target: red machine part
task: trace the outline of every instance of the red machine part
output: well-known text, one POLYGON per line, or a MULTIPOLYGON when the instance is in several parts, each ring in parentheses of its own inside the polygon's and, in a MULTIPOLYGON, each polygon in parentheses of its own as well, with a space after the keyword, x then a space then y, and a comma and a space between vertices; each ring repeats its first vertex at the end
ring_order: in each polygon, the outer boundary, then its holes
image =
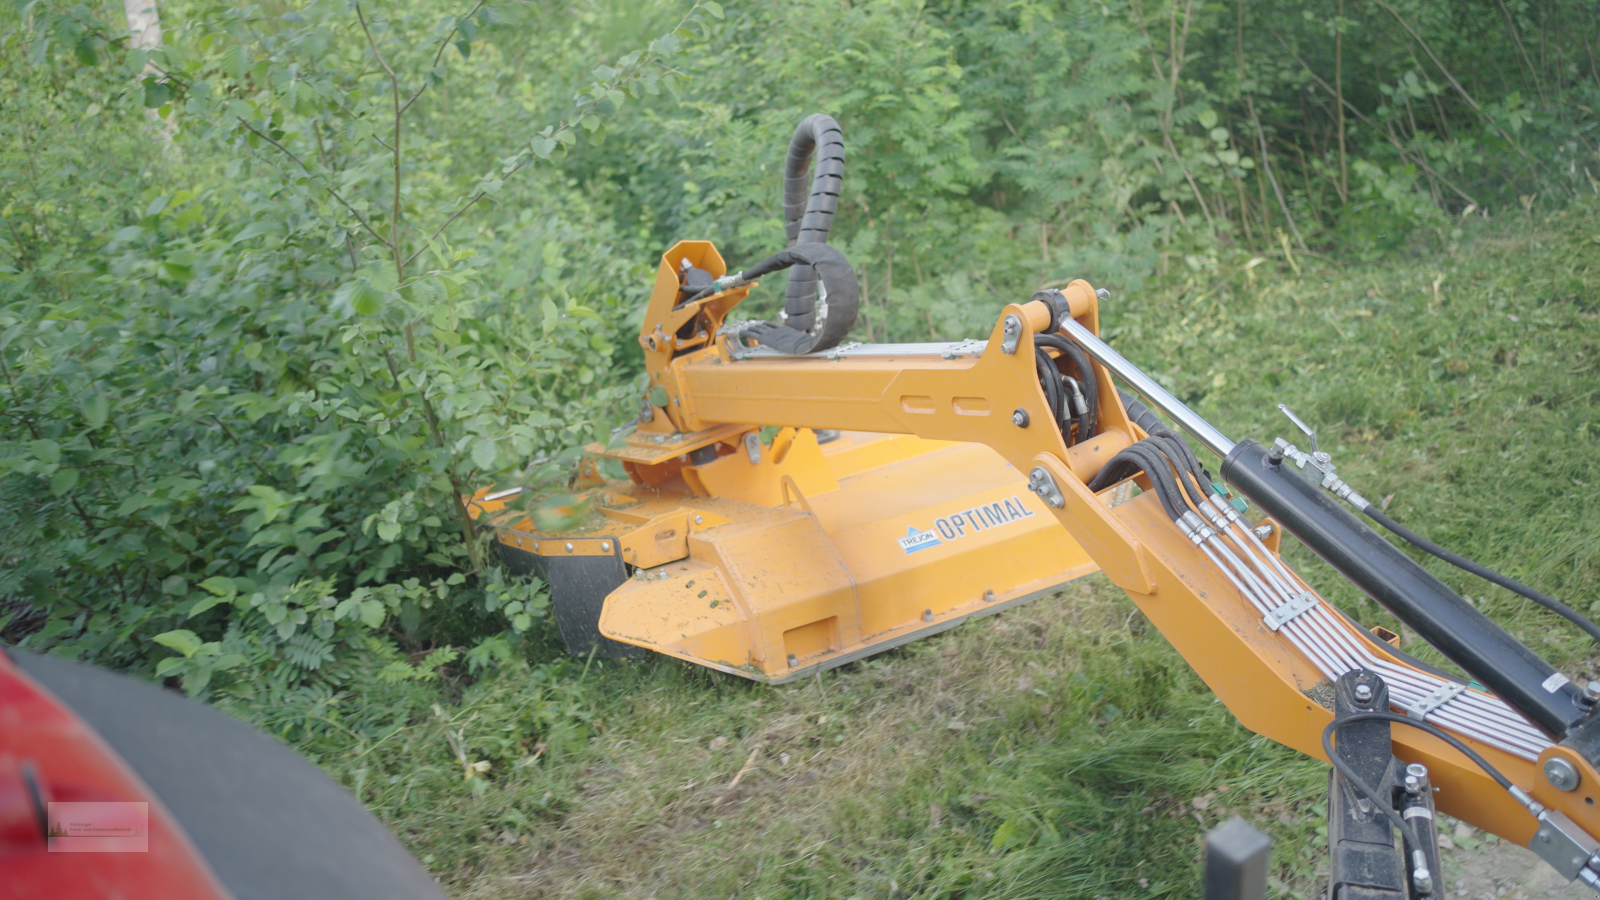
POLYGON ((167 809, 89 726, 0 652, 0 898, 67 900, 116 897, 148 897, 166 900, 221 900, 230 896, 167 809), (53 802, 143 802, 148 804, 148 851, 142 852, 53 853, 48 850, 46 835, 46 804, 53 802))

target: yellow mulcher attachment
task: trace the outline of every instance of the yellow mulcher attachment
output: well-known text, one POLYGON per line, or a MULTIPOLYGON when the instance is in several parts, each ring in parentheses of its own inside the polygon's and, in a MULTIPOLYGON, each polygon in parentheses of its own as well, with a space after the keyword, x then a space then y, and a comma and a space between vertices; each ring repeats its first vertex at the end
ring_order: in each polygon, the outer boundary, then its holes
MULTIPOLYGON (((790 147, 785 184, 789 249, 733 277, 710 242, 683 241, 664 254, 639 338, 660 407, 646 403, 637 428, 620 448, 590 445, 588 452, 620 462, 630 481, 604 482, 595 466, 583 487, 590 514, 570 530, 541 530, 510 506, 522 492, 483 490, 471 499, 476 513, 494 524, 503 561, 515 572, 537 572, 549 582, 553 606, 570 653, 625 657, 652 650, 757 680, 779 683, 865 656, 1050 593, 1097 566, 1058 524, 1023 474, 986 445, 892 434, 702 422, 693 413, 694 399, 675 378, 673 364, 734 351, 803 356, 838 346, 855 318, 856 282, 848 263, 825 243, 843 172, 843 141, 835 120, 819 114, 802 122, 790 147), (730 333, 724 321, 760 276, 789 268, 783 323, 748 323, 743 337, 730 333)), ((945 345, 902 345, 954 359, 976 359, 985 343, 969 341, 945 345)))
MULTIPOLYGON (((880 434, 781 429, 765 444, 756 429, 732 426, 693 433, 639 429, 621 449, 589 448, 623 463, 633 481, 598 484, 589 495, 598 514, 572 532, 540 533, 520 514, 502 518, 497 537, 502 556, 515 570, 544 572, 570 651, 588 654, 597 633, 604 636, 598 655, 622 655, 630 644, 753 679, 780 683, 869 655, 1047 594, 1097 567, 1057 523, 1020 473, 986 446, 880 434)), ((507 498, 478 497, 475 505, 493 514, 507 498)))

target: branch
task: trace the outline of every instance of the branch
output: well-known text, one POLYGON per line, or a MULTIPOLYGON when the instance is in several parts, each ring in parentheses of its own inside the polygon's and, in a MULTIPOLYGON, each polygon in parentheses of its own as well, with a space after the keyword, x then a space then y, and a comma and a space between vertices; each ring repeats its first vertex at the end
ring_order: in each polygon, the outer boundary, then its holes
MULTIPOLYGON (((461 21, 469 19, 485 5, 486 0, 478 0, 477 4, 465 15, 457 18, 455 26, 441 43, 433 61, 432 67, 437 68, 441 59, 451 40, 459 30, 461 21)), ((407 100, 400 110, 402 114, 425 92, 429 83, 424 79, 422 86, 407 100)))
POLYGON ((236 117, 244 127, 285 154, 310 176, 324 180, 325 189, 356 218, 359 223, 381 243, 388 247, 389 242, 368 223, 358 210, 329 183, 326 177, 312 170, 295 154, 282 144, 256 128, 241 117, 236 117))
POLYGON ((1490 118, 1438 58, 1426 42, 1394 8, 1381 0, 1373 0, 1377 5, 1389 12, 1418 43, 1444 76, 1473 110, 1483 116, 1500 136, 1526 159, 1528 155, 1490 118))
MULTIPOLYGON (((1269 31, 1294 57, 1317 84, 1334 96, 1363 123, 1375 131, 1388 131, 1380 128, 1348 100, 1343 98, 1314 71, 1305 60, 1293 51, 1279 34, 1269 31)), ((1420 154, 1414 159, 1392 133, 1388 133, 1388 138, 1405 160, 1416 162, 1420 167, 1449 188, 1470 204, 1479 205, 1476 200, 1464 192, 1461 188, 1432 169, 1420 154)))
POLYGON ((398 76, 378 49, 360 5, 356 3, 355 8, 360 24, 377 61, 387 74, 390 80, 394 113, 393 126, 392 166, 394 184, 391 217, 391 239, 389 243, 396 269, 397 282, 403 282, 405 264, 402 260, 400 243, 402 172, 401 141, 402 113, 399 96, 398 76))

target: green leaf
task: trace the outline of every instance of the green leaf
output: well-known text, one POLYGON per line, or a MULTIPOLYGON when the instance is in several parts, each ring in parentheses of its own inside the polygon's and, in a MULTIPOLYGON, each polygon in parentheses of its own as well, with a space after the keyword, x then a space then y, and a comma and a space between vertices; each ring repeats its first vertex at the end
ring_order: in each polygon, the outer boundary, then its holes
POLYGON ((724 11, 722 6, 714 0, 702 0, 701 6, 715 18, 720 20, 724 18, 724 11))
POLYGON ((86 421, 91 428, 97 429, 105 425, 108 413, 108 400, 103 393, 96 391, 87 395, 82 402, 82 410, 86 421))
POLYGON ((156 643, 182 653, 186 658, 193 658, 204 644, 194 632, 184 629, 179 629, 156 635, 153 639, 156 643))
POLYGON ((361 622, 370 628, 376 629, 381 626, 386 616, 386 612, 383 602, 374 599, 361 600, 359 614, 361 622))
POLYGON ((50 489, 52 494, 59 497, 72 490, 77 484, 79 480, 79 470, 75 468, 62 468, 55 472, 50 481, 50 489))
POLYGON ((162 106, 170 101, 172 94, 171 88, 167 83, 160 81, 153 77, 147 77, 143 83, 143 103, 146 108, 153 109, 162 106))
POLYGON ((226 598, 218 595, 212 595, 203 597, 195 602, 190 608, 186 614, 185 618, 191 618, 219 604, 226 602, 226 598))
POLYGON ((165 657, 157 663, 156 673, 158 677, 164 677, 175 670, 185 666, 188 661, 187 657, 165 657))
POLYGON ((237 589, 233 579, 223 576, 212 576, 201 582, 199 587, 218 597, 226 599, 236 595, 237 589))
POLYGON ((670 397, 663 387, 659 386, 653 387, 649 394, 648 399, 651 405, 657 407, 665 407, 670 401, 670 397))
POLYGON ((230 241, 230 246, 234 245, 246 240, 266 234, 281 232, 281 227, 278 223, 258 221, 247 225, 230 241))
POLYGON ((491 469, 498 455, 497 443, 491 439, 481 438, 474 442, 471 453, 472 462, 481 469, 491 469))
POLYGON ((551 299, 547 296, 541 300, 541 313, 543 333, 547 337, 555 327, 560 317, 559 310, 551 299))
POLYGON ((386 542, 392 542, 398 539, 402 532, 402 526, 397 523, 384 521, 378 523, 376 529, 380 539, 386 542))
POLYGON ((60 447, 55 441, 47 439, 40 439, 30 442, 30 448, 36 458, 47 465, 57 465, 60 460, 60 447))

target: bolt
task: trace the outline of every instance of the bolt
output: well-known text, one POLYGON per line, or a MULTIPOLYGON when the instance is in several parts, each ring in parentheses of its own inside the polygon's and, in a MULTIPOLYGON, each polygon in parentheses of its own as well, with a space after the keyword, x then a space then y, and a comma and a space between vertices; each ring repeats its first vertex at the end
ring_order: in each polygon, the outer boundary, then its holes
POLYGON ((1404 780, 1404 788, 1407 793, 1411 795, 1416 795, 1420 793, 1421 789, 1421 783, 1414 775, 1407 775, 1404 780))
POLYGON ((1364 684, 1357 684, 1354 689, 1354 695, 1356 700, 1363 704, 1369 703, 1373 700, 1374 693, 1370 685, 1364 684))
POLYGON ((922 617, 924 622, 932 622, 934 617, 931 609, 926 609, 922 617))
POLYGON ((610 552, 611 548, 609 542, 601 541, 600 548, 602 552, 610 552))
POLYGON ((702 515, 696 515, 692 521, 696 524, 704 524, 704 519, 702 515))
POLYGON ((1325 451, 1317 451, 1312 454, 1313 458, 1319 466, 1327 466, 1331 461, 1331 454, 1325 451))
POLYGON ((1578 787, 1581 780, 1579 773, 1571 763, 1559 757, 1554 757, 1544 762, 1543 771, 1548 782, 1554 787, 1564 792, 1569 792, 1574 790, 1578 787))
POLYGON ((1253 532, 1258 539, 1264 541, 1270 538, 1273 533, 1273 526, 1269 523, 1263 523, 1253 529, 1253 532))
POLYGON ((984 594, 983 597, 984 602, 993 602, 997 599, 995 593, 992 589, 987 589, 984 594))
POLYGON ((1581 700, 1585 705, 1592 706, 1600 702, 1600 682, 1589 681, 1582 692, 1581 700))
POLYGON ((791 653, 787 657, 787 663, 790 668, 796 667, 798 662, 796 655, 791 653))
POLYGON ((514 539, 516 546, 521 547, 522 543, 520 537, 514 539))
POLYGON ((570 553, 574 552, 574 545, 569 542, 565 544, 565 548, 566 552, 570 553))
POLYGON ((1012 421, 1015 426, 1021 428, 1027 428, 1030 423, 1030 418, 1028 414, 1025 410, 1018 408, 1013 412, 1012 421))
POLYGON ((540 543, 536 541, 533 544, 533 550, 537 552, 540 548, 540 543))
POLYGON ((1418 867, 1413 874, 1413 882, 1418 894, 1427 894, 1431 893, 1432 887, 1431 872, 1426 868, 1418 867))
POLYGON ((1429 787, 1428 774, 1426 767, 1419 763, 1413 763, 1406 766, 1407 780, 1414 778, 1418 781, 1418 792, 1426 791, 1429 787))

